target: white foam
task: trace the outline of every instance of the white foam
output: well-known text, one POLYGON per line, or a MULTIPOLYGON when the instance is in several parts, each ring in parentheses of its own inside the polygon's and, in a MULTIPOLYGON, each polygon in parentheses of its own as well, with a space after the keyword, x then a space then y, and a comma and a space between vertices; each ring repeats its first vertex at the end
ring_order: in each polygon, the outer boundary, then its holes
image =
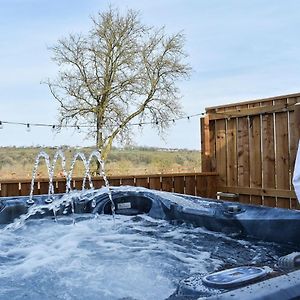
MULTIPOLYGON (((29 286, 28 282, 38 282, 51 288, 47 282, 50 272, 56 281, 56 285, 63 287, 65 299, 76 294, 85 295, 98 295, 94 299, 116 299, 129 296, 135 299, 163 299, 168 297, 174 290, 176 286, 174 279, 174 274, 168 272, 172 269, 172 260, 162 268, 160 260, 167 255, 171 256, 168 251, 164 251, 166 243, 151 236, 155 230, 150 227, 148 229, 131 221, 129 217, 117 216, 115 226, 109 216, 102 216, 97 219, 92 219, 79 222, 74 225, 66 225, 62 223, 55 223, 50 220, 39 220, 31 221, 29 225, 13 232, 9 231, 2 232, 0 239, 1 246, 0 255, 4 263, 0 264, 0 279, 3 284, 13 277, 18 286, 24 282, 29 286)), ((6 295, 3 290, 0 295, 6 295)), ((26 293, 31 294, 27 289, 26 293)))

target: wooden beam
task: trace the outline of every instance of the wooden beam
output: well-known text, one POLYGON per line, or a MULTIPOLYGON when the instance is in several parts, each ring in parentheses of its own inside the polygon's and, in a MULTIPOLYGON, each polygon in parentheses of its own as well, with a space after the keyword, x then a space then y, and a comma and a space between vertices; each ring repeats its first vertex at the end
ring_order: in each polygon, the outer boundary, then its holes
POLYGON ((221 186, 223 187, 218 187, 218 191, 221 192, 233 193, 240 194, 250 195, 261 196, 268 196, 272 197, 289 198, 296 199, 295 191, 278 189, 264 188, 251 188, 241 187, 221 186))
POLYGON ((231 111, 221 112, 208 112, 209 120, 229 119, 233 118, 250 116, 262 114, 271 114, 279 112, 294 111, 295 107, 295 104, 275 104, 277 105, 267 106, 260 106, 251 108, 241 109, 236 109, 231 111))
MULTIPOLYGON (((221 105, 209 107, 206 108, 207 113, 208 112, 212 110, 217 110, 220 108, 224 108, 235 107, 238 105, 246 105, 255 103, 259 102, 262 103, 271 101, 275 101, 281 99, 295 98, 300 97, 300 93, 293 93, 295 94, 282 95, 278 96, 259 99, 248 100, 240 102, 237 101, 237 102, 230 104, 221 105)), ((232 102, 231 100, 230 102, 232 102)))

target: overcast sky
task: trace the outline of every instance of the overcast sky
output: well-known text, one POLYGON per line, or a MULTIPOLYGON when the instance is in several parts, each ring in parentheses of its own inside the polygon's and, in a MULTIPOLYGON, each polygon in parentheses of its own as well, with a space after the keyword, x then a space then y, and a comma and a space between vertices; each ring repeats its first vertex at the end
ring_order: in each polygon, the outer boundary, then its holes
MULTIPOLYGON (((86 32, 91 26, 90 17, 107 9, 110 4, 124 11, 132 8, 140 11, 143 23, 158 27, 165 26, 168 33, 174 33, 183 30, 186 36, 186 48, 193 71, 190 80, 180 84, 184 112, 189 115, 203 112, 205 107, 290 93, 300 92, 300 1, 284 0, 158 0, 121 0, 117 1, 93 0, 0 0, 0 121, 56 123, 57 117, 57 104, 50 94, 46 85, 39 84, 43 79, 55 77, 56 67, 47 48, 69 33, 86 32)), ((93 145, 93 140, 84 140, 84 135, 70 130, 54 135, 49 128, 33 128, 28 133, 23 126, 6 125, 0 131, 0 146, 43 145, 57 146, 62 144, 77 145, 93 145)), ((142 135, 137 135, 135 143, 142 146, 200 149, 199 128, 199 117, 178 121, 170 131, 165 141, 161 140, 151 128, 145 128, 142 135)))

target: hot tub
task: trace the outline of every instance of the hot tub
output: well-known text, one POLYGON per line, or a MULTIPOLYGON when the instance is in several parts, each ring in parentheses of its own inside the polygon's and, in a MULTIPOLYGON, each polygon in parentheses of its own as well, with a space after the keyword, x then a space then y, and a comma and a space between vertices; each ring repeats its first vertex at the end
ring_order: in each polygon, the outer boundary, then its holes
MULTIPOLYGON (((300 213, 296 211, 241 204, 131 187, 112 187, 111 192, 115 207, 115 217, 112 218, 111 202, 107 188, 56 195, 52 203, 47 203, 48 195, 34 196, 35 205, 31 206, 26 203, 29 197, 10 197, 0 198, 0 221, 2 228, 0 239, 3 246, 0 263, 0 279, 4 288, 0 293, 0 299, 22 299, 27 295, 31 299, 192 299, 217 297, 219 299, 270 299, 291 299, 300 295, 298 270, 288 271, 275 267, 279 257, 299 250, 300 213), (232 286, 219 287, 207 285, 204 279, 208 274, 241 266, 256 267, 266 269, 265 276, 232 286), (52 222, 55 214, 57 222, 52 222)), ((241 277, 243 273, 234 271, 230 274, 241 277)))

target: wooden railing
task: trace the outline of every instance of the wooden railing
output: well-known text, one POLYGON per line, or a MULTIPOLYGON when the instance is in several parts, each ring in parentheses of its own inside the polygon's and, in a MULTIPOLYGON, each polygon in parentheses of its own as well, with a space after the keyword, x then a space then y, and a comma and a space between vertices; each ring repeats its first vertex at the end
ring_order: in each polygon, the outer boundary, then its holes
MULTIPOLYGON (((151 189, 186 194, 212 198, 216 198, 217 186, 217 174, 212 172, 205 172, 207 173, 163 174, 129 176, 109 176, 108 178, 111 186, 118 186, 125 185, 145 187, 151 189)), ((31 181, 27 179, 25 180, 20 180, 0 181, 0 196, 24 196, 29 195, 30 191, 31 181)), ((48 194, 49 178, 39 178, 35 180, 34 189, 34 195, 48 194)), ((66 189, 66 182, 65 178, 55 178, 53 179, 55 193, 64 193, 66 189)), ((82 189, 82 178, 73 178, 71 184, 74 189, 82 189)), ((99 188, 103 186, 104 182, 102 177, 94 177, 92 181, 95 188, 99 188)), ((86 183, 86 188, 88 188, 88 180, 86 183)))

